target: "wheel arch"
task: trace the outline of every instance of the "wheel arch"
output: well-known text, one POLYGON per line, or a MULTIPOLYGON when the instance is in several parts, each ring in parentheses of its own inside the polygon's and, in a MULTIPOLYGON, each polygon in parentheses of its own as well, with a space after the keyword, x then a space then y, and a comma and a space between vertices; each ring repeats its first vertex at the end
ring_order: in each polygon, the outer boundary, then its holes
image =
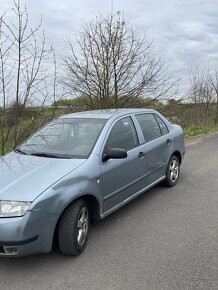
POLYGON ((55 226, 53 238, 53 246, 56 245, 57 245, 57 238, 59 222, 62 215, 67 208, 74 202, 79 199, 84 199, 87 203, 89 207, 91 217, 91 221, 97 222, 100 218, 101 220, 100 213, 100 206, 99 202, 96 197, 90 194, 84 194, 72 200, 64 207, 59 215, 55 226))
POLYGON ((180 152, 179 151, 175 151, 172 153, 170 159, 172 156, 176 156, 178 159, 181 166, 182 160, 182 156, 180 152))

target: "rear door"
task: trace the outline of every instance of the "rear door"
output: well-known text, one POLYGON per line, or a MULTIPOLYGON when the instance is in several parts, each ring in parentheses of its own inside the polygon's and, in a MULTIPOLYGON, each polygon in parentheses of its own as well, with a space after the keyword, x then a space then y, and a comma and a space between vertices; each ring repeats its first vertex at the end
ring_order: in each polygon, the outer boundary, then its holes
POLYGON ((111 159, 105 162, 100 161, 103 181, 103 187, 104 209, 105 213, 120 206, 123 202, 141 190, 145 187, 145 174, 144 149, 144 145, 139 145, 138 136, 132 118, 129 116, 120 119, 114 123, 108 133, 102 154, 110 148, 121 148, 126 150, 128 154, 127 158, 123 159, 111 159))
POLYGON ((164 176, 166 171, 166 167, 170 157, 172 148, 172 137, 167 126, 164 122, 158 115, 151 113, 144 113, 142 114, 138 114, 135 116, 140 126, 143 133, 144 139, 144 146, 143 150, 145 153, 146 170, 147 174, 146 181, 146 186, 147 186, 158 180, 164 176))

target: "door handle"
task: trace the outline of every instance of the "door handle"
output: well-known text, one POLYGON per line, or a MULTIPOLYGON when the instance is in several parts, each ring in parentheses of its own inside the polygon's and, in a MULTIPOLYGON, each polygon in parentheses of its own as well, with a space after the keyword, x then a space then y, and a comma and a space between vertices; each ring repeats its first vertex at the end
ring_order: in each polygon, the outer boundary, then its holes
POLYGON ((167 139, 166 144, 169 144, 173 141, 171 139, 167 139))
POLYGON ((145 152, 141 152, 143 151, 139 152, 138 157, 141 158, 145 156, 145 152))

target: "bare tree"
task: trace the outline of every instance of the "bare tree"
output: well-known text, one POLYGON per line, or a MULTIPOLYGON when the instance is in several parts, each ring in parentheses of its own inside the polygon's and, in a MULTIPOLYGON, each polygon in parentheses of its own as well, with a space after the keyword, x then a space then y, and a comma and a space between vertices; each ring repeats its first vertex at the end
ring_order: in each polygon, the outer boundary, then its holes
POLYGON ((210 85, 211 85, 213 90, 213 94, 215 109, 215 114, 214 123, 215 125, 218 124, 218 73, 216 70, 213 75, 210 78, 210 85))
POLYGON ((50 99, 55 100, 57 81, 56 61, 53 48, 46 48, 45 39, 45 35, 42 29, 42 18, 38 25, 34 28, 29 27, 29 17, 27 7, 22 8, 20 4, 20 0, 15 0, 12 9, 16 20, 12 22, 6 19, 6 12, 0 19, 0 107, 2 102, 2 108, 0 113, 1 135, 1 153, 4 154, 8 141, 13 142, 13 148, 21 142, 34 128, 39 126, 39 120, 42 119, 42 112, 38 109, 43 107, 50 99), (26 107, 31 105, 39 108, 36 110, 29 110, 33 116, 20 127, 20 121, 27 110, 26 107))
POLYGON ((209 66, 205 68, 200 66, 200 64, 196 64, 190 75, 190 88, 188 93, 190 101, 192 102, 193 106, 191 120, 192 118, 192 123, 196 126, 203 126, 207 125, 216 124, 217 120, 217 113, 215 115, 215 107, 218 113, 218 78, 217 73, 210 70, 209 66))
POLYGON ((147 96, 157 98, 165 95, 173 86, 166 72, 166 67, 159 58, 155 57, 152 51, 152 44, 147 38, 140 38, 135 29, 126 22, 119 12, 108 17, 98 16, 92 21, 83 26, 78 37, 75 46, 70 39, 67 43, 70 53, 63 58, 66 76, 65 74, 63 81, 69 93, 75 95, 80 96, 81 100, 91 109, 97 108, 120 107, 137 106, 137 102, 142 100, 147 96))

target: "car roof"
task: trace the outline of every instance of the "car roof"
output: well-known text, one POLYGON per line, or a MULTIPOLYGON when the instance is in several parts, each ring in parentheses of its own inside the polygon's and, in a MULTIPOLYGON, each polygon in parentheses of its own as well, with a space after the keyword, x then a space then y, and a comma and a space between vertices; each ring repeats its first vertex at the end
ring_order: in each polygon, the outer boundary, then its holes
POLYGON ((118 116, 116 117, 122 116, 127 114, 142 113, 150 112, 154 113, 155 111, 151 109, 103 109, 105 110, 100 110, 86 111, 73 113, 64 115, 59 118, 92 118, 105 119, 109 119, 114 116, 118 116))

